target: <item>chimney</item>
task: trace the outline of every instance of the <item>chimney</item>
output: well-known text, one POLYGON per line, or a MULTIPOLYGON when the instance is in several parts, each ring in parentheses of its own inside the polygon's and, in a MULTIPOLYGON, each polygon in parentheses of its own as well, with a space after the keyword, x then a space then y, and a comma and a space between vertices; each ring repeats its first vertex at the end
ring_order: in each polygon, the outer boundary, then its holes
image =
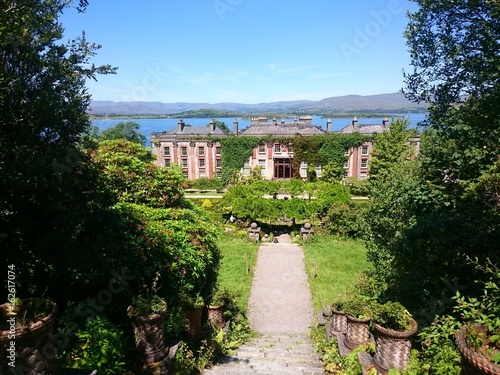
POLYGON ((273 125, 277 126, 275 125, 277 125, 276 117, 273 117, 273 125))
POLYGON ((183 131, 185 123, 184 125, 184 122, 182 118, 181 118, 178 123, 178 131, 176 132, 181 133, 183 131))
POLYGON ((389 126, 389 121, 387 117, 384 117, 383 121, 383 125, 385 129, 389 129, 390 125, 389 126))
POLYGON ((332 125, 331 118, 328 118, 327 121, 327 132, 330 133, 331 133, 331 127, 332 125))
POLYGON ((354 128, 355 129, 359 129, 358 120, 356 115, 352 121, 352 124, 354 128))
POLYGON ((281 124, 283 127, 285 123, 284 118, 285 117, 282 117, 281 124))
POLYGON ((294 124, 297 125, 298 120, 296 115, 294 118, 294 124))
POLYGON ((238 122, 236 117, 233 122, 233 133, 234 135, 238 135, 238 122))
POLYGON ((216 127, 216 123, 215 119, 211 119, 210 126, 210 132, 213 133, 215 132, 216 127))

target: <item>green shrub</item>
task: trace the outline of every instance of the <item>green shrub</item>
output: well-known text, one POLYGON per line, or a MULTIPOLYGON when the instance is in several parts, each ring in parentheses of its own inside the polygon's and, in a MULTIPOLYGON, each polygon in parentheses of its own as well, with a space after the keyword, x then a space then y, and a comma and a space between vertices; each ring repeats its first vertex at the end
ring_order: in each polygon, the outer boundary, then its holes
POLYGON ((368 196, 369 194, 369 180, 362 180, 355 178, 350 177, 344 179, 344 183, 349 189, 351 194, 355 196, 368 196))
POLYGON ((448 374, 451 375, 459 375, 461 368, 460 364, 461 362, 460 354, 455 343, 455 337, 462 324, 449 315, 443 317, 437 317, 430 326, 424 328, 419 334, 421 349, 419 356, 422 369, 425 369, 427 374, 434 375, 448 374))
POLYGON ((220 191, 222 188, 222 184, 221 180, 216 178, 210 179, 206 177, 202 177, 194 181, 192 181, 191 186, 193 188, 201 190, 213 190, 220 191))
POLYGON ((367 230, 367 225, 364 216, 368 208, 368 205, 364 203, 354 203, 350 202, 348 203, 334 204, 329 208, 327 217, 325 220, 326 225, 331 234, 340 238, 363 238, 367 230))
POLYGON ((403 305, 398 302, 387 302, 383 304, 378 304, 374 309, 373 314, 373 318, 375 322, 385 328, 397 331, 407 331, 412 328, 411 321, 411 315, 406 309, 403 305))
POLYGON ((373 314, 372 305, 372 301, 359 295, 356 295, 346 300, 343 305, 343 312, 353 317, 365 319, 366 318, 371 318, 373 314))
POLYGON ((109 375, 122 375, 126 373, 125 368, 125 342, 121 330, 116 326, 112 324, 103 316, 96 315, 96 316, 87 318, 85 324, 75 332, 74 337, 73 346, 63 351, 60 355, 60 362, 65 367, 77 369, 97 369, 98 374, 109 375))

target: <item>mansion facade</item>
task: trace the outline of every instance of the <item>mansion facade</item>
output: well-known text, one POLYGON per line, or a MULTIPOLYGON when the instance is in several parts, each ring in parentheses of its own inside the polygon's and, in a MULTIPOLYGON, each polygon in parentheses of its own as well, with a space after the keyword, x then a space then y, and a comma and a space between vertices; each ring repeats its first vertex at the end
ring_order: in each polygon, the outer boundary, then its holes
MULTIPOLYGON (((284 118, 279 121, 274 118, 270 121, 265 117, 252 118, 250 126, 242 130, 238 130, 238 120, 233 120, 233 134, 225 132, 217 126, 214 118, 208 126, 192 126, 185 124, 181 118, 176 128, 169 131, 151 133, 151 143, 153 152, 156 157, 156 165, 168 167, 176 163, 181 166, 185 178, 192 180, 204 177, 209 178, 220 178, 222 174, 221 144, 217 139, 232 136, 249 136, 272 139, 274 135, 277 140, 263 142, 254 148, 251 156, 245 162, 241 170, 244 175, 250 175, 251 170, 258 166, 265 179, 288 179, 293 177, 293 161, 294 155, 292 142, 284 142, 283 139, 296 137, 296 135, 307 136, 331 133, 331 120, 327 119, 326 132, 322 127, 312 124, 312 116, 302 116, 286 122, 284 118)), ((358 146, 345 151, 346 159, 344 163, 344 177, 350 177, 358 179, 367 179, 369 175, 369 161, 373 146, 372 140, 368 140, 358 146)), ((388 119, 384 118, 381 124, 361 125, 355 116, 351 123, 335 133, 345 134, 356 133, 371 135, 389 130, 390 125, 388 119)), ((308 164, 301 161, 299 174, 303 178, 307 178, 308 164)), ((321 164, 314 166, 317 177, 321 176, 321 164)))

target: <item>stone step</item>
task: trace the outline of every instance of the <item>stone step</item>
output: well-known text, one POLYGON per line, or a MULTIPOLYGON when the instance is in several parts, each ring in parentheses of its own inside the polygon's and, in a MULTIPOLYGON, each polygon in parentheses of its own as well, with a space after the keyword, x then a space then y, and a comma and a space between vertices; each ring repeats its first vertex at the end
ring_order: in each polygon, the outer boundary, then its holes
POLYGON ((238 349, 234 355, 222 358, 219 364, 210 369, 204 370, 203 375, 217 375, 234 374, 238 375, 249 374, 292 375, 297 374, 303 375, 307 374, 309 375, 324 374, 322 364, 314 350, 313 344, 311 340, 304 336, 262 336, 253 339, 238 349))

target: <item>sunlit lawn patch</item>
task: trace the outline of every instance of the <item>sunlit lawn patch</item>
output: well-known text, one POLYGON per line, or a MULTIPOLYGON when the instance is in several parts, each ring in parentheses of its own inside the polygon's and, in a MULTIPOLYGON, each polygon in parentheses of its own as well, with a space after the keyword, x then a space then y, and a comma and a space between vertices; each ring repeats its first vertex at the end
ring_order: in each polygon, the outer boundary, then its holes
POLYGON ((245 311, 246 309, 252 283, 253 272, 257 257, 258 244, 252 243, 238 234, 228 233, 224 233, 220 238, 218 244, 221 250, 223 257, 219 274, 219 279, 221 287, 227 288, 232 293, 236 295, 236 300, 239 307, 245 311))
POLYGON ((348 240, 341 241, 327 236, 318 236, 310 243, 303 245, 306 261, 306 266, 313 298, 315 310, 319 310, 325 305, 338 300, 345 300, 346 292, 360 274, 369 267, 366 257, 366 252, 364 243, 360 241, 348 240))

